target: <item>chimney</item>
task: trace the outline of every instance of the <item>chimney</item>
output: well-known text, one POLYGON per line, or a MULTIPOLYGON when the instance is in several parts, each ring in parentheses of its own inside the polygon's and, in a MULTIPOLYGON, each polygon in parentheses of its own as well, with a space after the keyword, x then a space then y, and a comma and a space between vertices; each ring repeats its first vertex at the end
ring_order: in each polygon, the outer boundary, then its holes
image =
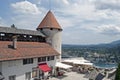
POLYGON ((12 45, 14 49, 17 49, 17 36, 13 36, 13 45, 12 45))

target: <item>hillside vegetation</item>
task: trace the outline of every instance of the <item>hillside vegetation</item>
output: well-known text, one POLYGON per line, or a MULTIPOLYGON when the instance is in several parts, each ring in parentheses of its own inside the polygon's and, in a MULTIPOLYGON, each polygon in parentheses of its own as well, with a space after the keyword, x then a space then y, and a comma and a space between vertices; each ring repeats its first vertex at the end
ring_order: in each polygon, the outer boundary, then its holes
POLYGON ((65 57, 77 57, 84 56, 85 53, 88 52, 92 54, 93 53, 101 54, 106 55, 110 54, 109 55, 108 58, 110 56, 114 56, 116 61, 118 62, 120 59, 119 60, 120 56, 120 39, 119 41, 115 41, 111 43, 107 44, 92 45, 63 45, 62 48, 62 54, 63 52, 62 56, 65 57))

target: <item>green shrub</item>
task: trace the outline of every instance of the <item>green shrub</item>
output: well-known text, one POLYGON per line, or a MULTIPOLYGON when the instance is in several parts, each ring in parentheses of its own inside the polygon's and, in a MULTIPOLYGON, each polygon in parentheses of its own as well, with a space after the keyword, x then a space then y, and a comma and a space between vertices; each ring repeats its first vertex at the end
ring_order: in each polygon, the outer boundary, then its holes
POLYGON ((119 63, 116 73, 115 80, 120 80, 120 63, 119 63))

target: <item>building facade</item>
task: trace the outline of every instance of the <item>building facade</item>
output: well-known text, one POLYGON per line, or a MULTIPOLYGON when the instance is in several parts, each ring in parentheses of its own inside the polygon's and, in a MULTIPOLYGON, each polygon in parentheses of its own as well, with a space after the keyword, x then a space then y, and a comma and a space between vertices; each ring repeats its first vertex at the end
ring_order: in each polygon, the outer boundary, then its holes
POLYGON ((0 80, 34 80, 48 77, 48 74, 53 75, 55 74, 55 64, 58 58, 60 61, 61 57, 61 33, 62 29, 55 18, 51 11, 49 11, 45 17, 39 25, 36 31, 31 30, 19 29, 16 28, 14 24, 10 27, 0 27, 0 80))

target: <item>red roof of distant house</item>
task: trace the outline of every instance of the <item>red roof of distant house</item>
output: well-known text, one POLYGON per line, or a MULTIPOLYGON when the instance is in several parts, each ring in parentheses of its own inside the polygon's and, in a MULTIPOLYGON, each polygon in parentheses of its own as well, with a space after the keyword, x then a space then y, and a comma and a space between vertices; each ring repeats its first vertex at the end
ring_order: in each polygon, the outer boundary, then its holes
POLYGON ((59 53, 50 46, 48 46, 50 45, 46 43, 34 42, 17 42, 17 49, 10 48, 9 45, 12 45, 12 41, 0 41, 0 61, 9 60, 21 59, 28 58, 40 57, 47 56, 59 55, 59 53))
POLYGON ((46 28, 50 28, 61 29, 62 31, 62 29, 56 19, 51 11, 50 10, 44 18, 39 25, 37 29, 46 28))

